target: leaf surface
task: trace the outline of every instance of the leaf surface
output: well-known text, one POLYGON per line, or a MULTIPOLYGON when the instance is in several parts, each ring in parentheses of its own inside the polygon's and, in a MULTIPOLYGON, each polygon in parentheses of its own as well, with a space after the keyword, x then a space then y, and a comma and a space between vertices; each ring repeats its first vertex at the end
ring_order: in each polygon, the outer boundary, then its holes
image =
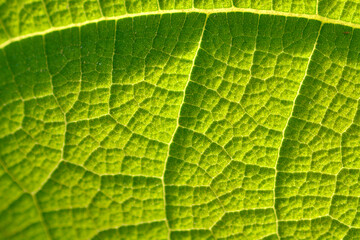
POLYGON ((358 3, 347 1, 195 1, 68 1, 45 0, 39 1, 6 1, 0 4, 0 213, 0 239, 355 239, 360 233, 359 191, 360 167, 360 112, 359 108, 360 84, 360 39, 358 3))

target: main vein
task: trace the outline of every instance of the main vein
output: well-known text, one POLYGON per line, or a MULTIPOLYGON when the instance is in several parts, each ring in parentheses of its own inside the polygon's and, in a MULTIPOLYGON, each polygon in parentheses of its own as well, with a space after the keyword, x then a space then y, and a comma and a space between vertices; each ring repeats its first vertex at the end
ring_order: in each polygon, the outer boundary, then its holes
POLYGON ((272 10, 261 10, 245 8, 240 8, 232 7, 230 8, 204 9, 188 9, 166 10, 162 10, 130 14, 126 14, 118 16, 110 17, 102 17, 97 19, 86 21, 79 23, 75 23, 64 26, 56 27, 52 27, 43 31, 39 31, 15 37, 12 38, 0 44, 0 48, 3 48, 12 43, 18 41, 35 36, 44 35, 51 32, 58 31, 74 27, 80 27, 88 24, 95 23, 106 20, 117 20, 127 18, 131 18, 141 16, 161 14, 188 13, 196 12, 199 13, 204 13, 208 15, 214 13, 244 12, 258 14, 274 15, 279 16, 290 17, 305 18, 319 21, 325 23, 338 24, 355 28, 360 28, 360 24, 348 22, 342 20, 336 19, 332 19, 322 16, 315 14, 303 14, 297 13, 283 12, 272 10))

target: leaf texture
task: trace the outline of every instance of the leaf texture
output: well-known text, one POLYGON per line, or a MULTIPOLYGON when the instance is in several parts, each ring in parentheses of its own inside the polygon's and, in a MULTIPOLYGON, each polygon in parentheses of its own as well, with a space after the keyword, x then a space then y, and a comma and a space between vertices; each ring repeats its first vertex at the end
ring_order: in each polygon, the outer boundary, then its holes
POLYGON ((357 1, 283 1, 233 0, 196 1, 158 0, 116 1, 4 0, 0 5, 0 176, 0 239, 358 239, 360 232, 360 109, 360 12, 357 1))

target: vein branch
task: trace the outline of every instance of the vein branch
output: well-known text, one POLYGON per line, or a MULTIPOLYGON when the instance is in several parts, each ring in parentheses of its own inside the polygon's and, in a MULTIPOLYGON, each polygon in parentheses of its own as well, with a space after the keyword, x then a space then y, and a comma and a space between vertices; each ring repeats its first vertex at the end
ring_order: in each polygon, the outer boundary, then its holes
POLYGON ((309 66, 317 45, 321 30, 323 26, 323 22, 319 28, 317 36, 311 53, 310 54, 309 59, 306 66, 307 66, 305 70, 305 74, 302 80, 299 85, 296 95, 295 94, 293 105, 289 116, 287 120, 284 128, 282 132, 282 137, 281 141, 275 164, 275 171, 274 184, 273 191, 274 191, 273 195, 274 197, 273 202, 273 206, 275 215, 276 223, 276 233, 279 239, 280 239, 279 232, 278 233, 279 227, 278 222, 278 218, 275 205, 276 201, 276 183, 278 171, 277 170, 277 166, 279 161, 281 149, 282 149, 285 138, 285 133, 288 127, 290 119, 293 117, 293 114, 295 106, 296 99, 297 99, 300 93, 303 83, 306 78, 308 74, 309 66))
MULTIPOLYGON (((175 135, 180 125, 179 123, 180 115, 185 99, 185 93, 191 78, 191 74, 195 65, 195 61, 199 51, 203 37, 205 30, 208 18, 209 15, 207 13, 204 23, 202 31, 194 57, 192 63, 189 73, 189 76, 185 86, 184 87, 183 97, 181 102, 180 105, 177 118, 177 125, 169 142, 169 145, 167 155, 165 159, 163 172, 162 176, 163 194, 165 213, 166 215, 166 202, 165 185, 164 178, 166 169, 167 161, 170 155, 170 147, 173 142, 174 138, 175 135)), ((168 239, 170 239, 170 235, 171 231, 168 221, 166 221, 167 226, 169 230, 169 234, 168 239)))

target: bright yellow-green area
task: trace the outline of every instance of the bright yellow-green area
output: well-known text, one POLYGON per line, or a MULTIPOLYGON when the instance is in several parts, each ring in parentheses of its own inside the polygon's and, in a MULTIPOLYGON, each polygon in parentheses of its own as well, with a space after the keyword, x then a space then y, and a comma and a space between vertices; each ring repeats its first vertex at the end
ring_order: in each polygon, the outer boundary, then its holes
POLYGON ((0 37, 3 47, 0 51, 0 239, 200 239, 357 239, 360 234, 360 30, 354 27, 357 23, 357 2, 323 1, 201 1, 105 1, 101 0, 81 1, 19 1, 0 1, 0 37), (243 8, 262 10, 261 15, 254 11, 239 11, 243 8), (160 10, 178 9, 187 11, 156 12, 160 10), (334 24, 342 21, 350 24, 334 24), (216 9, 206 11, 196 9, 216 9))

